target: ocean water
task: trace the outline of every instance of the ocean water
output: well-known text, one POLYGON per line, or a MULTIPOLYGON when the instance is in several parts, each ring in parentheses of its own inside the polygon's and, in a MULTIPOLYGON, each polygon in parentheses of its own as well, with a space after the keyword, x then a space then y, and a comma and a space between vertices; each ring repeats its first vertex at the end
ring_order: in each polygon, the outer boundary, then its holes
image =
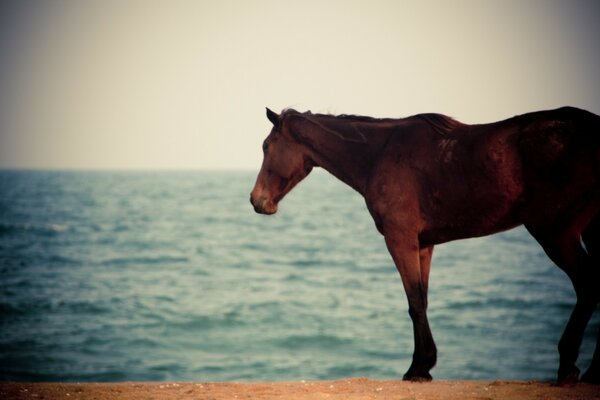
MULTIPOLYGON (((413 345, 412 328, 400 279, 360 196, 324 172, 313 173, 281 203, 279 214, 268 217, 255 214, 247 200, 256 175, 252 172, 46 172, 0 171, 0 380, 55 381, 120 381, 124 380, 237 381, 337 379, 343 377, 400 378, 410 364, 413 345)), ((550 262, 523 228, 492 236, 436 246, 431 277, 429 317, 439 353, 434 379, 553 379, 559 362, 556 347, 576 298, 567 277, 550 262)), ((586 332, 579 363, 582 369, 589 365, 600 321, 596 314, 586 332)))

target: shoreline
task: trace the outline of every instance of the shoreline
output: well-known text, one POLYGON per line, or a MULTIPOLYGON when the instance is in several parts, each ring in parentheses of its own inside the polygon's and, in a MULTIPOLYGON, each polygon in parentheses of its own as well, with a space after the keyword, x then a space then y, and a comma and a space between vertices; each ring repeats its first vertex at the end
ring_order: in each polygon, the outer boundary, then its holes
POLYGON ((330 399, 358 400, 363 399, 436 400, 446 399, 455 400, 514 400, 539 399, 600 400, 600 386, 580 383, 572 387, 559 387, 549 382, 529 381, 451 381, 435 380, 431 382, 421 383, 396 380, 375 380, 364 378, 348 378, 329 381, 265 382, 126 382, 104 383, 44 383, 0 382, 0 398, 8 400, 17 399, 35 399, 42 400, 65 399, 95 399, 100 400, 123 399, 154 399, 159 400, 182 399, 211 399, 215 400, 234 399, 290 399, 295 400, 330 399))

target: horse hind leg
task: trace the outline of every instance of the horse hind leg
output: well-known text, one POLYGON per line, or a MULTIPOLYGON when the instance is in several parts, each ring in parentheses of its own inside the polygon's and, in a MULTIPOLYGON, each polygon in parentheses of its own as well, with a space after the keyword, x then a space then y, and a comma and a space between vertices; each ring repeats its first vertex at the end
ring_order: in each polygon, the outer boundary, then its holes
MULTIPOLYGON (((596 294, 596 298, 600 303, 600 217, 598 214, 584 230, 582 234, 582 238, 588 254, 591 259, 593 279, 592 283, 596 294)), ((596 346, 591 365, 581 379, 583 381, 590 383, 600 384, 600 329, 599 329, 596 346)))
POLYGON ((597 288, 593 285, 594 271, 590 257, 581 244, 580 237, 580 231, 576 229, 565 229, 561 233, 546 226, 542 228, 534 228, 530 226, 525 226, 542 246, 550 259, 566 273, 572 281, 577 297, 577 301, 560 341, 558 347, 560 358, 560 363, 558 373, 558 383, 562 385, 571 385, 577 382, 579 375, 579 369, 575 366, 586 327, 598 302, 597 288))

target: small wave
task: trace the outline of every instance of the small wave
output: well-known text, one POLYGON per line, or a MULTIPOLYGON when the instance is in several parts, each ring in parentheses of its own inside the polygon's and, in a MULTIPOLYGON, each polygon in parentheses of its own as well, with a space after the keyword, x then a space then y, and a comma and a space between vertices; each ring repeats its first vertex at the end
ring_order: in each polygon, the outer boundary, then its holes
POLYGON ((289 264, 295 267, 305 268, 316 267, 320 266, 322 264, 321 262, 317 260, 305 259, 297 259, 299 260, 294 260, 289 264))
POLYGON ((405 357, 409 356, 409 354, 397 351, 398 349, 387 351, 368 349, 364 349, 366 350, 361 350, 361 354, 370 359, 383 360, 399 360, 405 357))
POLYGON ((331 335, 323 334, 318 334, 314 335, 292 335, 278 341, 278 346, 290 349, 305 349, 309 348, 320 349, 328 349, 344 347, 352 344, 352 340, 331 335))
POLYGON ((109 259, 102 262, 102 265, 107 266, 113 266, 142 265, 171 264, 176 263, 185 263, 190 261, 187 257, 159 256, 156 257, 118 257, 109 259))
POLYGON ((95 302, 79 301, 73 302, 61 302, 58 307, 64 307, 70 312, 88 316, 89 315, 94 316, 102 314, 109 313, 112 311, 110 308, 103 306, 95 302))
MULTIPOLYGON (((502 309, 517 310, 526 310, 539 303, 539 299, 535 297, 510 297, 485 297, 460 300, 447 301, 443 308, 447 310, 460 310, 458 311, 469 310, 485 309, 494 310, 502 309)), ((548 301, 547 303, 549 307, 553 306, 560 309, 564 308, 568 309, 572 308, 574 302, 548 301)))
POLYGON ((19 302, 4 302, 0 303, 0 316, 6 317, 9 316, 29 316, 49 313, 56 311, 56 307, 50 300, 30 299, 26 299, 19 302))
POLYGON ((400 375, 396 371, 382 370, 380 367, 373 365, 342 364, 327 369, 326 373, 322 375, 321 379, 336 379, 361 376, 396 376, 400 375))
POLYGON ((21 314, 23 311, 21 308, 14 304, 6 302, 0 302, 0 317, 4 317, 21 314))
POLYGON ((230 328, 244 325, 244 321, 240 319, 238 313, 233 312, 216 315, 202 315, 194 316, 193 318, 182 321, 168 324, 170 328, 177 330, 204 331, 221 328, 230 328))
POLYGON ((25 224, 11 223, 0 223, 0 235, 11 235, 21 233, 31 233, 38 234, 44 236, 50 236, 58 234, 69 230, 69 226, 62 224, 45 224, 39 225, 24 223, 25 224))
POLYGON ((298 282, 305 281, 306 279, 303 274, 291 273, 284 278, 284 281, 289 282, 298 282))
POLYGON ((76 259, 60 255, 55 254, 48 256, 48 261, 50 264, 57 265, 76 265, 80 264, 80 261, 76 259))
POLYGON ((66 231, 70 228, 66 225, 58 224, 48 224, 50 225, 46 225, 45 228, 58 233, 66 231))

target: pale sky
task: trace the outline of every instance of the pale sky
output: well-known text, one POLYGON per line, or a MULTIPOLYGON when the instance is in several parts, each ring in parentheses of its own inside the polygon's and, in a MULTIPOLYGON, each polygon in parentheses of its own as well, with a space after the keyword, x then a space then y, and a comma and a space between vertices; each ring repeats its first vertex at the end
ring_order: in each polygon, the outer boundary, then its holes
POLYGON ((467 123, 489 122, 536 110, 572 105, 600 114, 600 1, 585 1, 400 1, 364 0, 318 1, 86 0, 0 1, 0 168, 141 169, 258 169, 262 158, 261 143, 271 127, 263 111, 265 106, 278 110, 289 106, 302 111, 363 114, 381 117, 403 117, 422 112, 441 112, 467 123))

